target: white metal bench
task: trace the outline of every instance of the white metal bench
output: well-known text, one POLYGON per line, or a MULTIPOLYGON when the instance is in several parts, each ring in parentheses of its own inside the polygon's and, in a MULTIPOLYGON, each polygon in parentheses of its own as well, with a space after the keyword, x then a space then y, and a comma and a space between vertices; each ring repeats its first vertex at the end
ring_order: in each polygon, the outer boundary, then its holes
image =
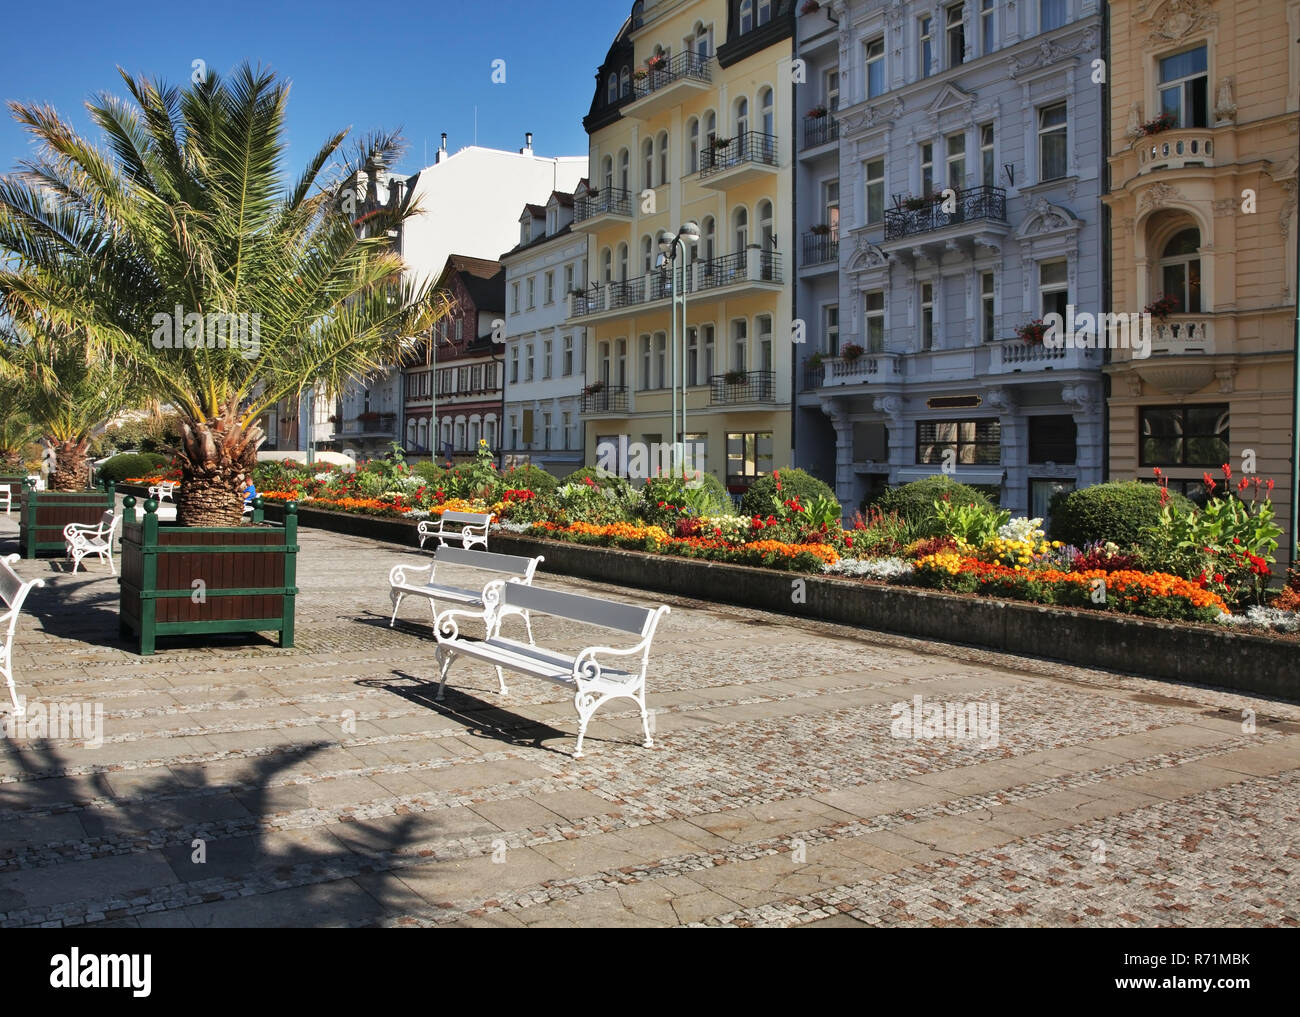
POLYGON ((5 509, 5 514, 9 515, 12 508, 13 496, 12 488, 6 485, 0 489, 0 501, 3 501, 5 509))
POLYGON ((418 524, 417 532, 421 549, 427 539, 436 538, 440 541, 440 546, 446 546, 449 541, 459 543, 465 550, 480 544, 486 551, 488 530, 492 517, 491 513, 470 513, 454 511, 447 511, 442 513, 436 525, 430 520, 423 520, 418 524), (447 523, 463 523, 462 530, 446 529, 447 523))
POLYGON ((572 688, 579 721, 579 730, 574 758, 580 758, 587 724, 597 709, 611 698, 632 698, 639 707, 645 733, 644 747, 653 747, 645 703, 645 682, 650 648, 659 620, 671 610, 666 606, 645 608, 592 597, 505 582, 497 608, 489 610, 487 637, 481 641, 460 636, 458 618, 480 618, 479 614, 451 609, 438 615, 435 625, 441 681, 435 698, 442 699, 449 669, 456 656, 466 656, 490 663, 496 668, 501 694, 508 694, 502 671, 506 669, 572 688), (636 635, 636 645, 623 649, 594 645, 570 655, 500 637, 501 622, 506 616, 518 613, 542 614, 636 635), (633 657, 626 669, 609 665, 608 657, 633 657))
MULTIPOLYGON (((390 570, 390 598, 393 604, 393 614, 389 625, 393 627, 402 599, 407 596, 429 597, 431 612, 436 622, 435 601, 442 600, 477 608, 491 608, 498 602, 500 585, 510 581, 531 585, 537 566, 545 559, 542 555, 532 558, 480 551, 473 551, 442 545, 435 550, 433 561, 425 565, 401 564, 390 570), (479 590, 435 582, 438 565, 466 567, 494 573, 496 577, 479 590), (418 574, 428 572, 428 580, 421 585, 418 581, 418 574), (417 574, 408 579, 408 573, 417 574)), ((530 643, 533 639, 529 614, 522 612, 530 643)))
POLYGON ((153 485, 148 488, 148 495, 155 498, 160 502, 164 500, 174 500, 173 493, 179 482, 173 481, 160 481, 158 485, 153 485))
POLYGON ((13 569, 12 565, 20 560, 20 554, 12 554, 0 560, 0 595, 5 611, 0 617, 0 626, 4 626, 3 633, 4 642, 0 649, 0 672, 5 679, 14 709, 15 716, 24 716, 25 704, 20 702, 16 694, 12 663, 12 650, 20 611, 29 592, 36 587, 44 587, 44 581, 39 579, 24 582, 13 569))
POLYGON ((66 543, 67 555, 75 563, 72 572, 76 572, 83 558, 92 555, 106 557, 115 576, 116 571, 113 559, 113 542, 121 525, 123 517, 105 510, 98 525, 73 523, 67 524, 63 531, 66 543))

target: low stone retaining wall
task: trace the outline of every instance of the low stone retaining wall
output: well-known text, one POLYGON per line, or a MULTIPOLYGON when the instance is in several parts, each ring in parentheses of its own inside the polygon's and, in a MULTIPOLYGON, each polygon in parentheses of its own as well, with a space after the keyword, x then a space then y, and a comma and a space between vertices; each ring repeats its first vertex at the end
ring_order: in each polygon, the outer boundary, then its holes
MULTIPOLYGON (((965 644, 1139 676, 1211 685, 1295 700, 1300 698, 1300 643, 1210 627, 868 583, 820 575, 808 575, 730 564, 495 533, 489 537, 492 551, 547 558, 541 571, 676 595, 916 637, 965 644)), ((300 524, 415 546, 415 522, 299 508, 300 524)), ((267 504, 267 519, 279 519, 283 506, 267 504)))

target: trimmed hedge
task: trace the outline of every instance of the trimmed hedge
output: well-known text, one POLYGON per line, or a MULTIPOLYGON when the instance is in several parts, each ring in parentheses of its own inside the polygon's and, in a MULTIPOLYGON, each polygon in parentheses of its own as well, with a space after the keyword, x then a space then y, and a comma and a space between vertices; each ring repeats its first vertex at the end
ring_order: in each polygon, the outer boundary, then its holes
POLYGON ((804 505, 819 496, 838 501, 833 490, 824 482, 801 469, 787 467, 758 478, 745 493, 741 502, 741 513, 746 516, 766 516, 777 512, 782 506, 784 501, 798 497, 804 505), (776 485, 779 479, 781 490, 777 492, 776 485))
POLYGON ((503 472, 501 476, 507 489, 530 489, 540 495, 547 495, 553 493, 560 483, 556 477, 540 467, 529 463, 503 472))
POLYGON ((934 502, 943 500, 946 494, 950 502, 960 505, 972 503, 993 509, 994 503, 985 494, 976 488, 956 481, 946 474, 936 475, 889 489, 874 503, 882 512, 896 511, 909 525, 918 537, 941 536, 935 517, 934 502))
POLYGON ((115 484, 121 482, 129 477, 140 477, 152 474, 158 470, 169 466, 170 458, 164 455, 148 452, 118 454, 109 459, 99 468, 98 480, 108 480, 115 484))
MULTIPOLYGON (((1160 485, 1135 481, 1115 481, 1055 494, 1050 504, 1051 538, 1082 549, 1087 543, 1111 541, 1125 549, 1140 542, 1143 530, 1158 525, 1161 512, 1160 485)), ((1169 492, 1170 504, 1183 508, 1190 508, 1191 502, 1180 494, 1169 492)))

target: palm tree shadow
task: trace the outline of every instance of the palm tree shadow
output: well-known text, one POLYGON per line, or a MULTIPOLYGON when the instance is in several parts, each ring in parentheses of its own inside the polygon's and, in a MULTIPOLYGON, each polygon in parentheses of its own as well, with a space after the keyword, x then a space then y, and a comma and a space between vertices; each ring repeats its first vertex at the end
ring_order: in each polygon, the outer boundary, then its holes
POLYGON ((0 785, 0 924, 40 924, 42 907, 56 905, 68 924, 136 924, 126 912, 163 901, 163 912, 146 914, 163 920, 182 907, 188 909, 180 922, 223 927, 307 927, 373 925, 411 905, 412 893, 382 856, 402 853, 433 832, 428 816, 409 815, 324 827, 289 820, 281 829, 277 819, 311 806, 306 791, 280 779, 333 744, 325 742, 291 746, 250 761, 246 771, 224 783, 210 781, 202 766, 178 767, 140 782, 129 782, 130 773, 93 772, 82 776, 68 772, 73 763, 48 738, 21 742, 1 739, 11 774, 18 771, 25 779, 0 785), (85 895, 87 849, 92 859, 110 855, 153 855, 140 861, 140 871, 154 874, 152 882, 130 888, 110 882, 85 895), (81 891, 74 899, 48 890, 66 870, 81 891), (114 779, 128 778, 115 788, 114 779))

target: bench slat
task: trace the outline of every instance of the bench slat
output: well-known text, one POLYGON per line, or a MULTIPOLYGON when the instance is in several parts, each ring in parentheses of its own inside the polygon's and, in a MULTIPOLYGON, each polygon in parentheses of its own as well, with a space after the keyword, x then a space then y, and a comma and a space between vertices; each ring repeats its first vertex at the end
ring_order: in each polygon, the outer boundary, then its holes
POLYGON ((477 605, 482 603, 482 592, 460 588, 433 584, 418 586, 407 584, 394 584, 391 588, 407 595, 422 595, 436 599, 453 600, 469 604, 477 605))
POLYGON ((0 596, 8 606, 12 606, 23 586, 23 581, 12 569, 7 562, 0 561, 0 596))
POLYGON ((440 517, 443 521, 472 524, 477 526, 481 526, 491 521, 491 514, 462 512, 456 511, 444 511, 440 517))
POLYGON ((654 610, 581 595, 512 583, 506 583, 504 593, 504 603, 516 608, 587 623, 639 635, 643 633, 654 610))
POLYGON ((434 559, 439 564, 462 565, 485 570, 522 576, 527 574, 534 559, 526 557, 490 552, 485 550, 471 551, 464 548, 445 545, 435 549, 434 559))

